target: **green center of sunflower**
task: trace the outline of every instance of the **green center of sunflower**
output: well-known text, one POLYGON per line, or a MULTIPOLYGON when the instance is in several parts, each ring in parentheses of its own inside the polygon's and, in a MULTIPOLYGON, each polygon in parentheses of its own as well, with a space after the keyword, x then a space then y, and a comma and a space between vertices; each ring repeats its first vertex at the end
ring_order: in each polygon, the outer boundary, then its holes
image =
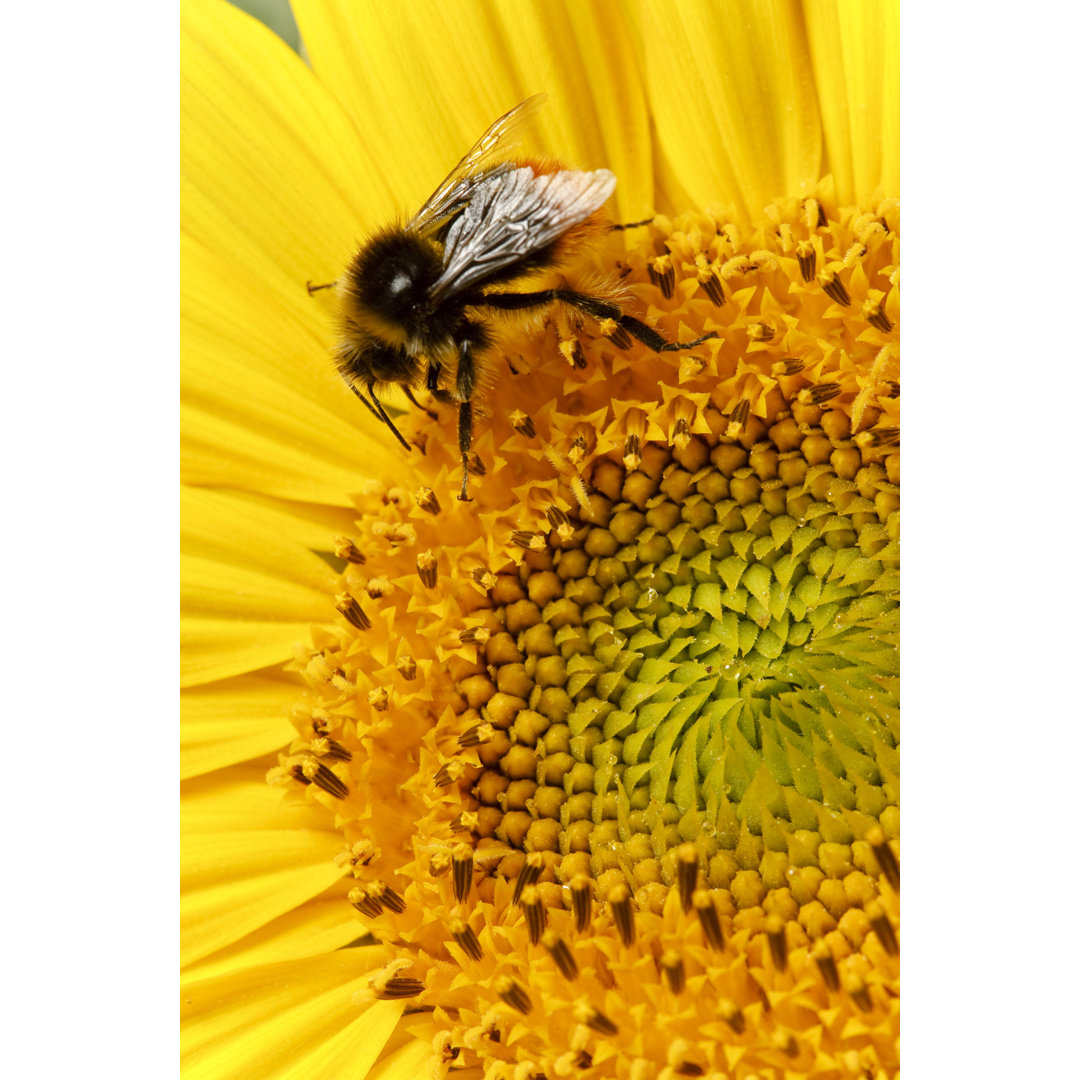
POLYGON ((788 418, 748 451, 737 443, 694 439, 670 453, 649 445, 634 472, 607 460, 594 471, 588 509, 551 531, 546 551, 529 551, 519 568, 499 576, 491 590, 497 631, 485 643, 490 698, 479 704, 481 773, 471 788, 478 804, 478 833, 526 852, 541 851, 561 882, 586 872, 606 888, 626 880, 655 907, 678 876, 674 849, 694 841, 708 885, 731 889, 737 907, 761 904, 765 890, 787 886, 792 867, 852 864, 852 847, 897 804, 897 492, 880 463, 865 464, 851 440, 831 439, 820 429, 804 433, 788 418))

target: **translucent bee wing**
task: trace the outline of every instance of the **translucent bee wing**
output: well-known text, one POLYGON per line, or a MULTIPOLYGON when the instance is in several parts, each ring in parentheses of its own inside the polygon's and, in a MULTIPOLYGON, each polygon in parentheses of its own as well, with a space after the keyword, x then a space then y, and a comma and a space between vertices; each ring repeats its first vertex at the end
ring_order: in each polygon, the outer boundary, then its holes
POLYGON ((507 137, 527 115, 546 100, 547 94, 541 93, 527 99, 509 111, 493 123, 464 157, 459 162, 408 224, 410 230, 429 232, 437 230, 439 225, 463 209, 468 203, 477 185, 495 175, 500 175, 515 169, 512 162, 502 160, 514 144, 507 141, 507 137))
POLYGON ((609 199, 617 184, 614 174, 607 170, 588 172, 568 170, 536 176, 530 167, 518 167, 504 173, 484 175, 474 187, 467 205, 450 227, 445 242, 442 273, 432 287, 432 295, 440 301, 458 294, 497 272, 515 264, 548 246, 600 208, 609 199))

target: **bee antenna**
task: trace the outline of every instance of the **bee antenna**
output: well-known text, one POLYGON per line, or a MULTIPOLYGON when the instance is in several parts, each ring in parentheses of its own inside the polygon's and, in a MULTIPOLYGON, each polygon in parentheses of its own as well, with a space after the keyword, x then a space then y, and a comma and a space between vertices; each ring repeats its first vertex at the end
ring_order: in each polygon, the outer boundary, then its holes
POLYGON ((386 424, 407 451, 413 449, 394 424, 375 394, 373 382, 368 384, 368 390, 371 400, 362 393, 351 380, 345 378, 346 384, 349 388, 377 419, 386 424))

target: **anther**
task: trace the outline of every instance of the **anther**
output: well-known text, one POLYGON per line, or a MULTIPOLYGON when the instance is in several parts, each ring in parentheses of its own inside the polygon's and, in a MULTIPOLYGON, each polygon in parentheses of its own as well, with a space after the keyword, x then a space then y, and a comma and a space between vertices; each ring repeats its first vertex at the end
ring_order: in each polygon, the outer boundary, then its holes
POLYGON ((749 340, 753 342, 767 342, 772 340, 775 335, 775 329, 765 323, 754 323, 747 326, 747 335, 749 340))
POLYGON ((472 577, 475 583, 487 592, 494 587, 497 582, 497 576, 487 569, 480 567, 476 567, 472 572, 472 577))
POLYGON ((398 658, 395 665, 398 672, 406 681, 411 681, 416 678, 417 670, 417 665, 415 659, 410 656, 406 655, 398 658))
POLYGON ((675 275, 670 254, 664 254, 648 262, 647 269, 651 283, 659 287, 665 299, 669 299, 673 296, 675 275))
POLYGON ((774 966, 781 972, 787 969, 788 957, 788 951, 784 920, 779 915, 771 915, 766 921, 766 931, 770 953, 774 966))
POLYGON ((469 924, 460 919, 455 919, 450 923, 449 928, 453 939, 472 960, 477 961, 481 960, 483 956, 483 951, 475 932, 469 924))
POLYGON ((569 525, 569 519, 565 512, 558 507, 552 504, 547 507, 546 512, 546 516, 549 523, 553 529, 561 532, 563 528, 569 525))
POLYGON ((539 851, 529 852, 526 857, 525 862, 516 880, 512 903, 518 905, 525 889, 536 882, 539 878, 543 868, 543 856, 539 851))
POLYGON ((781 360, 774 364, 772 368, 772 374, 789 376, 801 372, 805 366, 804 362, 793 357, 789 357, 781 360))
POLYGON ((625 440, 623 459, 623 463, 626 469, 631 472, 635 471, 641 464, 640 439, 636 433, 631 433, 625 440))
POLYGON ((421 486, 414 494, 416 504, 419 508, 432 515, 437 515, 441 509, 438 499, 433 489, 427 486, 421 486))
POLYGON ((486 644, 490 637, 490 632, 486 627, 480 626, 466 628, 459 633, 459 641, 463 644, 486 644))
POLYGON ((579 971, 575 960, 565 940, 552 931, 546 931, 540 940, 562 974, 568 980, 573 981, 578 977, 579 971))
POLYGON ((331 760, 349 761, 352 757, 351 751, 346 747, 329 736, 323 736, 311 741, 311 751, 319 757, 331 760))
POLYGON ((574 1009, 574 1017, 576 1021, 603 1035, 612 1036, 618 1034, 618 1027, 609 1018, 587 1003, 579 1002, 574 1009))
POLYGON ((615 925, 624 946, 629 946, 635 941, 636 931, 629 889, 622 883, 615 885, 608 894, 608 901, 610 905, 615 925))
POLYGON ((839 382, 826 382, 812 386, 800 392, 799 399, 815 405, 823 403, 839 395, 842 389, 839 382))
POLYGON ((335 596, 334 603, 336 610, 345 617, 348 622, 361 631, 365 631, 370 628, 371 624, 370 618, 365 614, 356 600, 348 593, 343 593, 335 596))
POLYGON ((691 435, 689 422, 684 418, 679 418, 676 422, 671 440, 677 449, 684 450, 689 443, 691 435))
POLYGON ((570 338, 559 341, 559 350, 568 363, 576 369, 583 369, 587 363, 580 342, 575 338, 570 338))
POLYGON ((451 870, 452 862, 451 857, 445 850, 435 851, 429 862, 429 872, 432 877, 441 877, 451 870))
POLYGON ((744 1014, 735 1001, 728 998, 721 998, 717 1003, 717 1009, 721 1019, 737 1034, 743 1034, 746 1026, 744 1014))
POLYGON ((384 882, 377 881, 368 886, 368 893, 378 901, 381 905, 398 914, 403 913, 407 907, 403 898, 384 882))
POLYGON ((356 564, 362 564, 366 562, 366 557, 356 547, 352 540, 344 536, 338 536, 334 542, 334 552, 337 557, 345 561, 356 564))
POLYGON ((782 1030, 778 1030, 772 1034, 771 1041, 774 1048, 790 1058, 794 1058, 798 1057, 799 1051, 799 1044, 791 1032, 782 1030))
POLYGON ((530 943, 534 945, 539 942, 546 928, 547 916, 546 910, 542 902, 539 889, 534 885, 530 885, 523 890, 521 897, 521 905, 524 913, 526 926, 530 943))
POLYGON ((898 859, 888 842, 884 832, 880 826, 873 826, 867 833, 865 839, 870 845, 876 860, 885 878, 894 889, 899 889, 900 881, 900 871, 898 859))
POLYGON ((376 990, 375 995, 380 1000, 399 1000, 419 996, 424 990, 424 983, 418 979, 403 977, 394 977, 387 980, 376 990))
POLYGON ((458 738, 459 747, 466 748, 481 745, 491 741, 494 735, 494 728, 489 722, 482 722, 471 727, 458 738))
POLYGON ((567 454, 567 456, 571 463, 576 465, 580 463, 588 452, 588 443, 584 435, 578 434, 574 439, 567 454))
POLYGON ((523 1015, 527 1015, 531 1011, 532 1003, 527 993, 520 983, 509 976, 500 976, 493 984, 493 988, 498 996, 508 1005, 523 1015))
POLYGON ((470 475, 481 476, 486 475, 486 467, 480 457, 477 454, 473 453, 468 456, 468 463, 470 475))
POLYGON ((359 911, 370 918, 374 918, 381 914, 382 908, 378 900, 368 894, 365 888, 358 886, 350 890, 348 897, 349 902, 359 911))
POLYGON ((599 321, 600 332, 611 341, 615 347, 624 350, 631 346, 632 340, 628 331, 613 319, 606 318, 599 321))
POLYGON ((722 950, 724 946, 724 940, 718 914, 710 894, 707 889, 698 889, 692 895, 692 902, 701 923, 706 940, 711 947, 716 950, 722 950))
POLYGON ((822 273, 822 287, 824 291, 833 301, 842 306, 849 306, 852 301, 847 290, 840 278, 833 271, 827 270, 822 273))
POLYGON ((740 399, 734 407, 728 417, 728 434, 735 435, 739 432, 749 416, 750 404, 747 399, 740 399))
POLYGON ((447 787, 451 784, 457 783, 461 779, 465 773, 464 763, 456 758, 452 761, 448 761, 435 774, 435 784, 439 787, 447 787))
POLYGON ((385 687, 376 687, 369 691, 367 697, 369 706, 376 711, 386 711, 389 704, 389 695, 385 687))
POLYGON ((711 301, 718 307, 724 306, 725 299, 721 283, 712 266, 705 266, 698 269, 697 282, 711 301))
POLYGON ((510 415, 509 419, 512 427, 521 434, 528 438, 533 438, 536 434, 535 426, 531 417, 527 414, 520 410, 514 410, 510 415))
POLYGON ((308 762, 303 765, 294 766, 293 776, 305 784, 313 784, 334 798, 345 799, 348 795, 348 789, 344 782, 324 764, 312 762, 308 762))
POLYGON ((677 849, 677 882, 683 913, 688 912, 693 902, 693 895, 696 887, 699 865, 697 852, 692 844, 684 843, 677 849))
POLYGON ((673 950, 666 950, 661 957, 661 963, 671 991, 676 994, 680 994, 685 987, 685 968, 681 956, 673 950))
POLYGON ((840 983, 838 968, 829 946, 822 937, 812 946, 812 954, 823 980, 830 991, 835 992, 839 989, 840 983))
POLYGON ((571 880, 571 897, 576 929, 579 933, 583 932, 590 923, 592 907, 592 887, 589 878, 583 874, 578 874, 571 880))
POLYGON ((816 250, 809 241, 800 241, 796 249, 796 256, 801 275, 804 282, 810 282, 814 277, 816 269, 816 250))
POLYGON ((895 931, 881 903, 873 900, 865 909, 865 913, 873 929, 887 954, 894 957, 899 954, 899 945, 895 931))
POLYGON ((416 563, 418 574, 423 585, 428 588, 432 588, 436 585, 438 576, 437 559, 433 551, 429 549, 417 555, 416 563))
POLYGON ((900 440, 900 431, 899 427, 884 428, 876 429, 870 432, 872 446, 889 446, 898 445, 900 440))
POLYGON ((872 289, 868 291, 866 300, 862 306, 862 313, 869 323, 883 333, 888 333, 892 330, 893 325, 885 313, 884 304, 885 294, 880 290, 872 289))
POLYGON ((512 543, 521 548, 534 551, 543 551, 546 547, 546 541, 541 533, 523 530, 516 530, 512 532, 510 539, 512 543))
POLYGON ((864 979, 857 972, 849 970, 845 971, 842 977, 843 990, 848 994, 859 1009, 864 1012, 870 1012, 873 1008, 873 1002, 864 979))
POLYGON ((455 848, 452 861, 453 879, 453 892, 456 901, 460 903, 464 902, 472 887, 474 863, 472 850, 468 845, 462 844, 455 848))

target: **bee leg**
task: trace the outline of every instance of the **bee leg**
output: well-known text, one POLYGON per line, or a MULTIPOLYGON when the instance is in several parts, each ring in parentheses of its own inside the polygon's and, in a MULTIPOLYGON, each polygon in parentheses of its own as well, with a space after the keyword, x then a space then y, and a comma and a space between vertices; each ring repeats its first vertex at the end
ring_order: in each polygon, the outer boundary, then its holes
POLYGON ((411 390, 408 386, 403 386, 403 391, 408 400, 418 409, 425 413, 428 417, 434 420, 438 420, 438 414, 431 411, 417 401, 411 390))
POLYGON ((335 287, 338 282, 334 281, 324 284, 314 285, 310 280, 306 282, 306 287, 309 295, 313 296, 318 291, 335 287))
POLYGON ((645 226, 651 224, 654 219, 651 218, 629 223, 617 224, 610 225, 610 231, 623 231, 634 228, 645 226))
POLYGON ((430 392, 434 393, 438 387, 438 381, 441 370, 441 366, 437 363, 429 363, 426 373, 426 389, 430 392))
POLYGON ((368 383, 367 387, 371 400, 369 401, 350 379, 346 378, 345 382, 349 388, 379 420, 387 425, 402 445, 407 451, 413 449, 405 439, 392 421, 375 395, 373 383, 368 383))
POLYGON ((459 448, 462 460, 463 476, 459 501, 470 501, 468 495, 469 463, 469 452, 471 448, 473 413, 471 399, 475 386, 475 370, 474 349, 487 343, 482 327, 466 322, 463 328, 466 332, 458 340, 459 357, 456 378, 456 395, 459 400, 458 431, 459 448))

